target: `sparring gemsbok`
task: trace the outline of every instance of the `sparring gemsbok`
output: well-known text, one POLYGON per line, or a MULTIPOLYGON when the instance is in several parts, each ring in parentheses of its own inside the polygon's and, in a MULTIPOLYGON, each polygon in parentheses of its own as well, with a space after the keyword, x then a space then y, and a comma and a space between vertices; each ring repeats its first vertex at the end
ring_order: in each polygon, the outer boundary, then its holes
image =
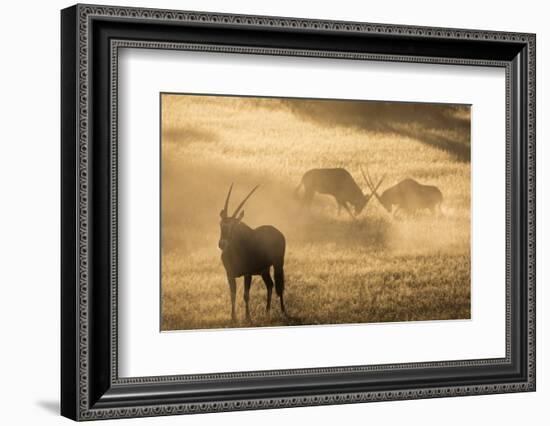
MULTIPOLYGON (((310 206, 315 193, 332 195, 336 200, 338 207, 338 213, 339 215, 342 207, 347 211, 352 218, 360 214, 367 204, 373 194, 368 195, 364 194, 351 175, 346 169, 340 168, 320 168, 318 169, 311 169, 304 174, 299 185, 295 191, 296 195, 302 186, 304 187, 304 193, 303 200, 306 205, 310 206), (351 205, 353 208, 353 213, 350 209, 351 205)), ((378 189, 385 177, 382 177, 375 188, 378 189)))
POLYGON ((273 281, 270 274, 270 269, 273 265, 276 292, 280 299, 281 310, 286 317, 286 313, 283 297, 284 289, 284 273, 285 237, 279 230, 272 226, 267 225, 252 229, 242 221, 244 214, 243 207, 245 203, 258 187, 254 187, 239 205, 232 215, 228 216, 228 205, 233 185, 231 184, 226 198, 224 207, 221 212, 219 248, 222 250, 221 259, 225 269, 230 289, 231 301, 231 320, 236 321, 235 305, 236 291, 236 278, 244 275, 244 298, 246 309, 246 319, 250 322, 249 299, 250 288, 253 275, 261 275, 267 290, 266 312, 270 310, 273 285, 273 281))
POLYGON ((407 178, 395 185, 385 190, 382 195, 378 195, 377 188, 374 188, 371 178, 367 171, 366 175, 361 166, 362 174, 367 184, 383 207, 394 216, 398 210, 402 210, 407 213, 413 213, 419 210, 428 209, 434 214, 438 211, 442 215, 441 205, 443 198, 441 191, 436 186, 420 184, 412 178, 407 178))

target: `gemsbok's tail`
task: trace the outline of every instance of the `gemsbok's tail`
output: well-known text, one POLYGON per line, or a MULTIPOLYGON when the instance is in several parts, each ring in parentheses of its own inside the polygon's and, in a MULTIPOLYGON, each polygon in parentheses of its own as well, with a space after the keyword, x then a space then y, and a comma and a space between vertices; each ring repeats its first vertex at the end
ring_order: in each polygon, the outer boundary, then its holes
POLYGON ((442 208, 443 199, 443 195, 442 195, 441 191, 439 191, 439 195, 438 212, 440 217, 445 217, 445 215, 442 208))

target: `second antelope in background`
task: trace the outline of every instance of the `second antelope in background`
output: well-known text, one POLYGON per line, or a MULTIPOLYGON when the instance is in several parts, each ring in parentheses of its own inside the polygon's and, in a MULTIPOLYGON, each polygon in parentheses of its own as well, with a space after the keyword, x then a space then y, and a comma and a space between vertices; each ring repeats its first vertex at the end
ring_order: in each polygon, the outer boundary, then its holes
POLYGON ((442 215, 441 205, 443 198, 441 191, 436 186, 419 184, 415 179, 408 178, 403 180, 397 184, 387 189, 379 196, 377 192, 377 186, 375 189, 367 169, 366 175, 361 167, 362 174, 367 184, 381 204, 389 213, 396 214, 398 210, 402 210, 408 213, 413 213, 419 210, 428 209, 434 214, 438 211, 442 215))
MULTIPOLYGON (((303 176, 300 183, 295 192, 297 193, 302 186, 304 187, 304 193, 303 200, 309 207, 316 193, 331 195, 335 198, 338 206, 338 215, 343 207, 353 218, 359 215, 365 207, 373 194, 365 195, 355 181, 349 172, 342 168, 320 168, 307 171, 303 176), (350 205, 354 208, 353 213, 350 209, 350 205)), ((383 176, 374 189, 378 189, 384 178, 383 176)))
POLYGON ((249 300, 249 293, 253 275, 261 275, 267 290, 266 310, 270 311, 273 283, 270 273, 271 266, 273 266, 276 292, 280 299, 281 311, 286 315, 283 298, 284 286, 284 259, 286 242, 283 234, 275 227, 267 225, 253 229, 241 221, 245 212, 241 210, 245 203, 258 187, 254 187, 251 191, 239 205, 231 216, 228 215, 228 205, 233 185, 231 185, 228 192, 224 207, 221 211, 219 247, 222 251, 221 259, 225 269, 230 289, 231 301, 231 309, 232 321, 236 320, 235 308, 236 288, 236 278, 244 275, 244 298, 246 310, 246 319, 250 321, 249 300))

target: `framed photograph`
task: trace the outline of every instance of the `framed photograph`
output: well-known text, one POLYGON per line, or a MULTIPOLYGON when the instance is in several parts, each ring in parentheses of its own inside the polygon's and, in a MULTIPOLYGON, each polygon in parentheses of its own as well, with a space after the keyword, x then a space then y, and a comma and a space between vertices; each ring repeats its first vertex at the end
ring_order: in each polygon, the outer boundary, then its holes
POLYGON ((62 85, 62 305, 61 413, 69 419, 84 420, 535 391, 535 35, 502 32, 84 5, 77 5, 61 11, 62 85))

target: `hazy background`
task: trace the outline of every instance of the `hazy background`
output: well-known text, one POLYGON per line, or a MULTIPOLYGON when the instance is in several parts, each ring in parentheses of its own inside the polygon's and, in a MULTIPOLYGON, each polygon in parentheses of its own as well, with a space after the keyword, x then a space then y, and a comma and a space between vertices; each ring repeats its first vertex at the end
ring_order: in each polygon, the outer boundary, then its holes
POLYGON ((352 101, 332 101, 177 95, 163 94, 162 99, 162 291, 161 326, 163 330, 241 326, 284 325, 449 319, 470 318, 470 108, 466 106, 431 104, 352 101), (250 305, 253 324, 245 323, 242 296, 242 278, 238 280, 238 324, 231 324, 229 290, 217 245, 219 236, 219 213, 231 182, 235 183, 230 208, 230 213, 255 184, 262 185, 247 203, 243 221, 253 228, 265 224, 275 225, 286 237, 285 273, 286 277, 285 302, 293 320, 285 320, 280 314, 275 294, 271 315, 265 315, 265 287, 260 277, 253 277, 250 305), (318 194, 309 213, 292 194, 306 170, 319 167, 345 167, 364 191, 370 193, 360 173, 359 165, 368 166, 374 181, 387 174, 379 192, 407 177, 439 187, 444 197, 444 218, 435 218, 427 212, 392 220, 375 199, 371 200, 356 222, 344 212, 338 217, 334 198, 318 194))

